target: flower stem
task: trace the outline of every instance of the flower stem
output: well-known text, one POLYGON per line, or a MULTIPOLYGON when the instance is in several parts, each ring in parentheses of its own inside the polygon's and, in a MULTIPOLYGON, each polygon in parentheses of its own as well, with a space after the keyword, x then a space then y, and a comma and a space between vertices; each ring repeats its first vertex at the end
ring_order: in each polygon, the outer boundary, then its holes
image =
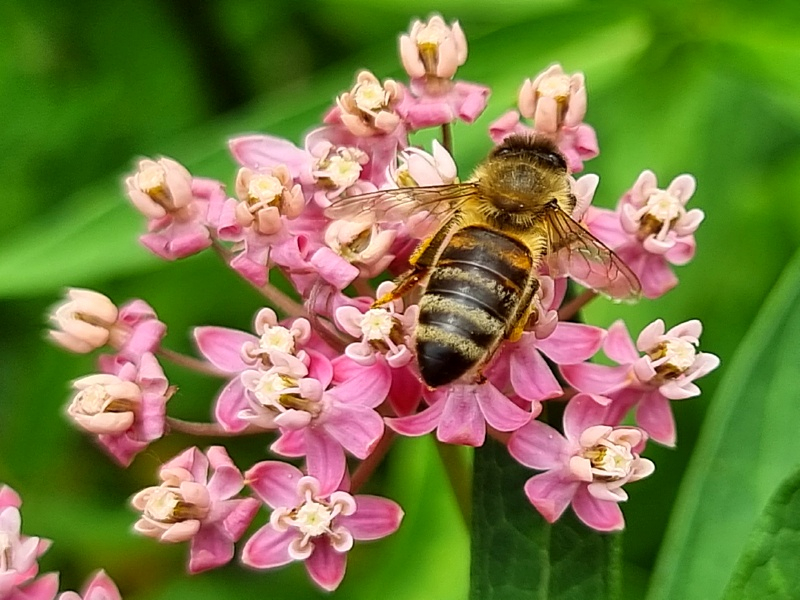
POLYGON ((196 372, 217 377, 225 377, 229 375, 206 361, 190 356, 163 347, 159 347, 156 352, 157 355, 177 365, 196 372))
POLYGON ((453 149, 452 128, 450 123, 444 123, 442 126, 442 146, 446 149, 448 153, 452 155, 453 149))
POLYGON ((237 432, 226 431, 220 424, 214 423, 202 423, 186 421, 172 417, 166 417, 166 422, 170 430, 196 436, 207 437, 233 437, 263 433, 266 431, 257 427, 249 426, 244 430, 237 432))
MULTIPOLYGON (((288 317, 302 317, 306 316, 306 312, 302 304, 295 301, 270 283, 260 286, 246 279, 249 284, 260 293, 279 310, 288 317)), ((232 254, 229 249, 220 243, 218 239, 212 237, 212 247, 219 257, 227 264, 229 264, 232 254)))
POLYGON ((363 460, 352 474, 350 490, 353 493, 357 492, 366 482, 383 459, 393 443, 396 436, 395 433, 387 428, 371 454, 363 460))
POLYGON ((558 311, 558 317, 560 321, 567 321, 573 318, 585 305, 598 296, 598 293, 591 289, 587 289, 570 301, 558 311))
POLYGON ((472 477, 471 470, 465 459, 463 448, 456 445, 442 443, 437 440, 436 447, 441 461, 446 473, 465 526, 469 530, 471 522, 471 491, 472 477))

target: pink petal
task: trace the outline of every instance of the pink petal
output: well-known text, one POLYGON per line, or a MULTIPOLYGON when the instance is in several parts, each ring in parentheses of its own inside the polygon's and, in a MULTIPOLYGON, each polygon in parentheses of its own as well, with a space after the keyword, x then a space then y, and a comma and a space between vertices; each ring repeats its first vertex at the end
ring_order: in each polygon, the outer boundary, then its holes
POLYGON ((528 467, 539 470, 545 470, 554 469, 565 464, 569 453, 569 445, 566 439, 554 428, 538 420, 533 420, 513 433, 508 443, 509 453, 519 462, 528 467))
POLYGON ((677 240, 674 246, 665 253, 666 259, 672 264, 680 266, 688 263, 694 256, 696 248, 695 241, 693 237, 686 238, 677 240))
POLYGON ((237 494, 242 488, 244 484, 242 475, 238 469, 232 464, 230 465, 221 465, 217 467, 208 484, 208 492, 212 499, 217 500, 222 500, 230 498, 237 494))
POLYGON ((564 412, 564 433, 566 438, 572 442, 576 442, 584 431, 590 427, 604 423, 607 412, 607 407, 596 401, 589 394, 578 394, 569 401, 564 412))
POLYGON ((504 432, 515 431, 530 421, 532 416, 530 411, 522 409, 509 399, 490 383, 485 383, 475 390, 476 399, 487 423, 493 428, 504 432))
POLYGON ((280 164, 286 165, 294 176, 311 162, 308 154, 287 140, 267 135, 250 135, 234 138, 229 141, 229 148, 234 158, 241 165, 256 170, 274 167, 280 164))
POLYGON ((589 231, 601 241, 611 248, 616 249, 629 241, 631 236, 622 229, 619 213, 611 210, 590 206, 587 210, 585 220, 589 231))
POLYGON ((583 485, 577 490, 572 501, 573 510, 580 520, 588 526, 599 531, 615 531, 624 529, 624 519, 619 505, 615 502, 599 500, 588 492, 587 486, 583 485))
POLYGON ((326 495, 337 489, 346 471, 346 461, 343 447, 325 431, 317 428, 312 427, 305 430, 305 436, 307 452, 306 458, 308 475, 316 478, 320 481, 321 495, 326 495))
POLYGON ((424 435, 431 432, 439 425, 446 403, 445 398, 437 401, 428 408, 416 414, 408 416, 396 418, 385 418, 385 423, 389 428, 402 435, 414 437, 424 435))
POLYGON ((214 413, 215 420, 222 425, 225 430, 231 432, 239 432, 244 430, 249 423, 238 416, 241 411, 248 407, 248 403, 245 394, 245 389, 239 377, 236 376, 221 390, 215 402, 214 413))
POLYGON ((339 517, 336 522, 348 529, 356 540, 375 540, 394 533, 398 529, 404 514, 400 506, 391 500, 375 496, 363 495, 355 496, 356 504, 356 511, 353 515, 339 517))
POLYGON ((259 341, 257 337, 246 332, 220 327, 206 326, 194 328, 194 337, 199 350, 214 366, 227 373, 238 373, 251 367, 244 363, 241 357, 241 347, 248 342, 257 345, 259 341))
POLYGON ((280 436, 270 447, 272 451, 282 456, 291 457, 300 457, 306 455, 305 435, 303 430, 284 430, 280 436))
POLYGON ((563 514, 573 497, 580 484, 576 481, 571 481, 565 478, 557 471, 548 471, 528 479, 524 486, 524 490, 527 497, 532 504, 548 522, 553 523, 563 514))
POLYGON ((605 423, 614 426, 618 425, 623 421, 630 409, 640 401, 646 392, 645 390, 636 388, 624 388, 611 394, 612 400, 608 407, 608 411, 605 418, 605 423))
POLYGON ((265 525, 254 533, 245 544, 242 553, 241 559, 244 564, 251 567, 262 569, 274 568, 292 562, 288 549, 291 542, 297 535, 297 531, 291 529, 285 532, 278 532, 269 525, 265 525))
POLYGON ((633 363, 639 359, 639 354, 634 344, 625 324, 623 320, 617 320, 609 327, 603 347, 605 354, 610 358, 621 365, 627 365, 633 363))
POLYGON ((234 544, 215 527, 202 527, 193 538, 190 545, 189 572, 193 574, 221 566, 229 562, 234 557, 234 544))
POLYGON ((17 492, 7 485, 0 486, 0 509, 10 506, 19 508, 21 505, 21 499, 17 492))
POLYGON ((600 348, 605 337, 605 331, 601 328, 577 323, 565 322, 559 322, 552 334, 548 337, 537 342, 538 349, 557 364, 573 364, 582 362, 592 357, 600 348))
POLYGON ((244 474, 249 486, 263 502, 272 508, 288 507, 293 509, 299 502, 297 490, 297 485, 303 474, 299 469, 290 464, 278 461, 263 461, 256 464, 244 474))
POLYGON ((58 573, 49 573, 32 582, 19 589, 13 590, 10 595, 5 598, 5 600, 53 600, 58 590, 58 573))
POLYGON ((422 385, 418 379, 408 366, 392 370, 392 380, 388 398, 389 402, 395 413, 400 416, 408 415, 417 409, 421 399, 422 385))
POLYGON ((510 354, 510 366, 511 384, 518 395, 530 401, 538 401, 558 397, 564 392, 554 375, 536 347, 533 336, 526 336, 510 354))
POLYGON ((676 427, 669 400, 656 391, 654 391, 643 398, 636 411, 636 421, 639 426, 646 431, 652 439, 664 445, 671 447, 675 446, 676 438, 676 427))
POLYGON ((458 444, 477 447, 482 445, 485 439, 486 427, 486 422, 477 400, 474 386, 469 385, 455 384, 448 391, 446 399, 438 402, 445 402, 445 407, 437 431, 437 439, 445 443, 458 444))
POLYGON ((325 421, 322 426, 328 434, 349 452, 358 458, 363 460, 370 454, 381 437, 384 430, 383 418, 375 411, 367 406, 351 405, 334 405, 325 416, 325 421))
POLYGON ((232 504, 233 508, 223 522, 223 526, 227 534, 231 540, 236 541, 242 536, 256 515, 261 505, 259 501, 255 498, 242 498, 225 501, 232 504))
POLYGON ((392 377, 390 367, 383 361, 379 361, 369 367, 361 367, 359 372, 352 377, 336 386, 329 393, 341 402, 350 405, 360 405, 371 408, 377 407, 385 400, 390 390, 392 377))
POLYGON ((678 280, 664 258, 659 256, 648 255, 642 268, 636 272, 640 279, 644 296, 650 299, 654 299, 663 295, 677 285, 678 280))
POLYGON ((614 367, 590 363, 582 363, 574 365, 560 365, 560 371, 566 381, 575 388, 583 392, 598 394, 607 394, 627 384, 630 368, 627 364, 614 367))
POLYGON ((84 600, 122 600, 121 596, 117 587, 111 578, 103 570, 99 570, 95 575, 83 592, 84 600))
POLYGON ((325 536, 314 541, 314 549, 310 557, 304 561, 308 574, 314 582, 326 591, 334 591, 339 585, 345 575, 347 554, 336 551, 325 536))

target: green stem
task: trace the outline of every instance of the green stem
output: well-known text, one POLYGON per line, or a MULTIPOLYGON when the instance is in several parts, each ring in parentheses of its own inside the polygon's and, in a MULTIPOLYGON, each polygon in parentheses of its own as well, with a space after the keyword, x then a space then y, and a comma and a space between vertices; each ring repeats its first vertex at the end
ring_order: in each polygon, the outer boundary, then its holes
POLYGON ((162 347, 160 347, 156 352, 157 355, 177 365, 196 372, 217 377, 225 377, 229 375, 206 361, 193 357, 162 347))
POLYGON ((450 123, 446 123, 442 125, 442 145, 448 152, 452 157, 453 150, 452 127, 450 123))

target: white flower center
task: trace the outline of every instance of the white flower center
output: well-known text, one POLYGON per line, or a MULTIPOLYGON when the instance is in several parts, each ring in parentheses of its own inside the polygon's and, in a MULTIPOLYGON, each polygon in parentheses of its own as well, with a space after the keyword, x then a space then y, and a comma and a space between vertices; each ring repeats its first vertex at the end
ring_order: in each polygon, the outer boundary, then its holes
POLYGON ((663 190, 660 190, 648 197, 646 205, 646 214, 648 214, 662 223, 669 224, 686 212, 680 200, 663 190))
POLYGON ((293 353, 295 349, 295 340, 291 331, 281 326, 273 326, 267 328, 265 332, 261 335, 260 342, 261 349, 265 351, 276 350, 289 354, 293 353))
POLYGON ((174 520, 178 506, 181 501, 181 497, 174 492, 164 488, 154 488, 147 502, 144 511, 146 515, 155 520, 163 522, 174 520))
POLYGON ((354 90, 353 96, 356 106, 361 110, 365 112, 371 112, 376 111, 384 107, 388 101, 387 94, 381 85, 376 82, 369 82, 357 85, 354 90))
POLYGON ((563 99, 568 97, 570 92, 570 78, 566 75, 562 75, 556 76, 547 77, 542 81, 540 83, 537 90, 540 96, 544 96, 559 99, 563 99))
POLYGON ((696 349, 693 344, 680 338, 667 340, 664 345, 664 354, 667 358, 666 362, 682 372, 690 368, 694 363, 696 356, 696 349))
POLYGON ((330 507, 324 504, 312 501, 307 501, 298 509, 292 522, 305 536, 314 537, 327 533, 331 533, 331 523, 334 516, 330 507))
POLYGON ((614 444, 606 440, 601 440, 599 444, 588 450, 585 455, 591 462, 593 474, 603 480, 617 480, 625 478, 630 474, 636 457, 633 454, 628 446, 614 444))
POLYGON ((255 200, 267 203, 273 202, 281 196, 283 192, 283 186, 280 180, 273 176, 257 174, 252 177, 248 186, 248 195, 255 200))
POLYGON ((82 413, 86 415, 94 415, 102 413, 106 408, 109 397, 104 386, 100 384, 93 384, 82 391, 75 397, 74 404, 77 409, 82 413))
POLYGON ((383 309, 378 308, 368 310, 364 315, 361 322, 361 330, 366 340, 371 341, 384 340, 389 336, 395 324, 395 320, 390 312, 383 309))
POLYGON ((137 173, 135 179, 137 187, 144 192, 149 194, 151 191, 162 189, 166 184, 166 173, 163 167, 157 164, 153 164, 143 169, 137 173))
POLYGON ((362 170, 361 165, 354 160, 346 158, 342 156, 335 155, 330 158, 325 173, 328 179, 337 187, 348 187, 354 184, 358 179, 362 170))
POLYGON ((288 389, 296 387, 296 382, 287 376, 272 372, 268 372, 263 375, 255 386, 254 393, 259 402, 266 407, 275 407, 282 408, 280 402, 281 395, 288 389))
POLYGON ((433 23, 429 23, 419 30, 416 37, 416 42, 418 46, 423 45, 433 45, 438 46, 447 36, 449 32, 446 27, 445 27, 435 22, 433 23))

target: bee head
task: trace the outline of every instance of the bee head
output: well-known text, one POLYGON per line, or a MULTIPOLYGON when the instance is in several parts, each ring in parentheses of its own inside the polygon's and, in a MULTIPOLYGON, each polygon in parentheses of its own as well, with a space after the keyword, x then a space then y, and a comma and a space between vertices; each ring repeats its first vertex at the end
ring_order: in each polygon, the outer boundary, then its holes
POLYGON ((508 137, 490 153, 489 159, 523 161, 537 164, 542 167, 567 172, 567 164, 564 157, 555 144, 549 137, 541 135, 531 135, 515 134, 508 137))

